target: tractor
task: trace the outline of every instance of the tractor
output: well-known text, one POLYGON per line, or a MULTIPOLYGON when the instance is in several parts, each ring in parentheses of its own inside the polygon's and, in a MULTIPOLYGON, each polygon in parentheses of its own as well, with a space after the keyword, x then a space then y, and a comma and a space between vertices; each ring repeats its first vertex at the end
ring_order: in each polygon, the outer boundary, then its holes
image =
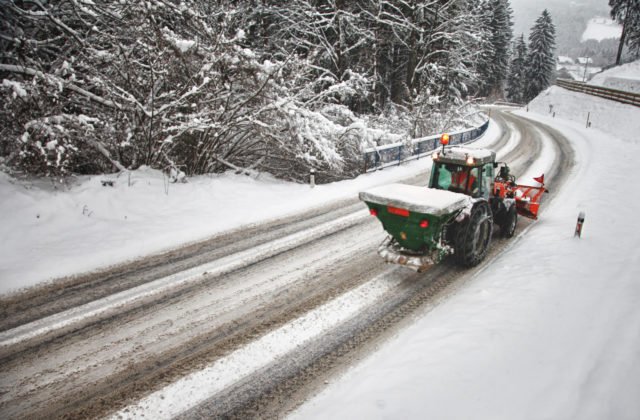
POLYGON ((428 187, 399 184, 384 185, 359 193, 360 199, 366 203, 372 216, 376 217, 389 235, 379 247, 378 252, 386 262, 404 265, 421 273, 450 255, 460 266, 469 267, 477 265, 486 257, 493 235, 494 225, 498 225, 501 236, 509 238, 514 235, 519 215, 536 220, 542 194, 547 191, 544 185, 544 177, 534 178, 541 186, 518 185, 507 164, 496 161, 496 154, 492 150, 458 146, 447 146, 448 135, 441 137, 442 148, 432 153, 433 164, 428 187))

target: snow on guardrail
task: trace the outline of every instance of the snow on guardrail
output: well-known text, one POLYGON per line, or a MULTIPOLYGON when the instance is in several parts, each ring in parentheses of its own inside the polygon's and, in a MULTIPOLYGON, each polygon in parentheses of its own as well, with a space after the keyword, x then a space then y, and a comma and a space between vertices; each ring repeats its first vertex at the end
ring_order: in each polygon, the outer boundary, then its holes
MULTIPOLYGON (((367 149, 364 152, 364 173, 373 171, 423 157, 439 147, 440 134, 424 137, 412 140, 409 145, 402 143, 395 143, 367 149)), ((489 119, 481 125, 471 129, 449 133, 450 139, 449 145, 464 144, 479 139, 486 131, 489 124, 489 119)))
POLYGON ((572 81, 563 79, 556 79, 556 85, 558 86, 572 91, 579 92, 623 103, 640 107, 640 94, 613 89, 599 86, 591 85, 585 83, 572 81))

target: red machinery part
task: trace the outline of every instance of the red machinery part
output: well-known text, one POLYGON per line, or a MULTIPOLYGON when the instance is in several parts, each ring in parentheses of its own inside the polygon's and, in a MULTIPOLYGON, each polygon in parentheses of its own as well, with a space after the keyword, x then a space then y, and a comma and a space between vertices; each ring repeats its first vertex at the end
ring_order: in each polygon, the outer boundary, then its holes
POLYGON ((516 207, 519 214, 532 219, 537 220, 540 203, 542 196, 547 190, 543 187, 535 187, 523 185, 516 185, 510 188, 514 191, 514 197, 516 201, 516 207))

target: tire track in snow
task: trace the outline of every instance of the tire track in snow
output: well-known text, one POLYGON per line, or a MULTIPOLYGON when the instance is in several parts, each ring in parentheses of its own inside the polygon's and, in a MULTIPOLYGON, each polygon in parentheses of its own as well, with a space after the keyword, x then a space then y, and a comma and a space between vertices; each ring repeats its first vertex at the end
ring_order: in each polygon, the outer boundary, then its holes
POLYGON ((381 275, 321 306, 314 309, 297 319, 263 336, 199 371, 193 373, 143 399, 139 403, 121 410, 110 417, 110 419, 134 419, 142 416, 158 419, 169 419, 212 397, 234 383, 263 368, 277 359, 285 356, 292 351, 325 333, 336 325, 342 323, 379 299, 392 288, 397 287, 404 278, 404 275, 393 275, 392 270, 388 268, 381 275), (174 399, 173 395, 188 395, 188 398, 174 399))
MULTIPOLYGON (((168 274, 161 270, 157 273, 165 275, 155 279, 149 276, 157 272, 153 267, 128 265, 112 273, 108 272, 107 277, 97 282, 90 274, 88 282, 79 289, 87 292, 85 299, 78 295, 78 283, 82 281, 82 277, 75 279, 68 289, 60 286, 55 287, 57 299, 52 300, 47 297, 52 294, 51 286, 46 286, 39 296, 27 293, 22 301, 16 302, 13 297, 5 300, 4 313, 0 312, 0 359, 29 346, 35 341, 49 340, 68 332, 73 331, 104 319, 132 305, 143 305, 148 303, 156 296, 161 297, 173 289, 177 290, 198 281, 200 276, 211 267, 227 263, 226 258, 237 258, 231 252, 243 253, 242 248, 238 249, 237 235, 237 230, 215 237, 231 248, 228 256, 218 250, 211 251, 206 248, 213 240, 202 243, 205 251, 195 262, 187 255, 168 253, 165 258, 173 262, 173 266, 182 270, 170 270, 168 274), (145 268, 151 272, 134 281, 124 281, 122 285, 110 286, 104 284, 113 279, 119 280, 121 275, 136 275, 145 268), (24 308, 25 303, 34 306, 30 309, 32 313, 24 308), (71 289, 72 296, 68 297, 64 292, 71 289), (219 257, 217 261, 202 263, 219 257)), ((361 209, 359 201, 355 198, 330 205, 330 213, 336 213, 328 215, 315 209, 304 214, 311 219, 285 223, 283 219, 265 223, 266 226, 257 227, 253 225, 241 228, 244 236, 249 236, 254 242, 245 246, 252 247, 257 243, 261 246, 271 246, 288 234, 293 235, 304 230, 305 224, 323 223, 327 216, 332 219, 341 215, 346 217, 361 209), (283 227, 282 232, 276 233, 274 241, 272 233, 266 241, 259 234, 270 227, 279 228, 283 227)), ((509 142, 503 129, 503 134, 496 144, 499 148, 509 142)), ((421 175, 406 181, 410 183, 426 183, 421 175)), ((243 264, 234 264, 230 270, 239 268, 243 264)), ((248 258, 248 263, 253 263, 257 260, 248 258)))
MULTIPOLYGON (((383 329, 406 317, 407 313, 419 307, 455 282, 461 277, 471 277, 475 271, 480 270, 493 258, 502 253, 512 242, 502 239, 499 244, 492 247, 491 254, 486 263, 474 270, 466 272, 455 267, 438 266, 436 270, 427 272, 421 280, 413 278, 420 286, 412 285, 402 290, 395 288, 389 289, 387 296, 382 300, 390 305, 386 311, 381 311, 376 317, 370 313, 376 305, 375 302, 370 302, 362 312, 370 312, 366 315, 360 314, 349 321, 362 324, 367 331, 361 331, 361 343, 380 333, 379 328, 383 329), (384 327, 376 327, 375 322, 381 322, 384 327), (402 315, 390 315, 398 312, 402 315), (414 299, 417 295, 421 298, 414 299)), ((232 417, 242 418, 257 415, 264 415, 264 411, 256 412, 252 410, 255 405, 264 408, 263 394, 252 390, 254 383, 270 383, 276 389, 289 387, 287 391, 275 391, 271 387, 269 393, 279 399, 279 404, 287 404, 289 394, 292 392, 290 382, 297 383, 299 373, 278 373, 283 368, 272 367, 269 375, 262 373, 256 374, 265 379, 256 379, 246 380, 231 392, 224 392, 220 395, 212 397, 210 401, 191 411, 184 414, 185 418, 232 417), (238 399, 237 394, 244 395, 233 406, 222 409, 229 400, 238 399), (282 376, 284 385, 270 380, 269 376, 282 376), (249 401, 242 401, 249 394, 249 401), (284 393, 284 399, 280 393, 284 393)), ((288 368, 297 371, 301 371, 313 365, 323 365, 326 357, 330 358, 335 349, 331 347, 324 354, 307 361, 308 365, 300 368, 300 360, 307 358, 306 353, 313 353, 313 349, 307 348, 291 352, 280 364, 287 364, 287 360, 296 360, 296 365, 288 368)), ((130 408, 137 415, 144 413, 155 416, 160 414, 153 409, 148 413, 143 410, 144 406, 153 407, 163 395, 174 395, 180 389, 169 386, 163 391, 158 392, 148 399, 130 408)), ((529 127, 527 130, 530 134, 535 150, 540 150, 543 140, 541 136, 529 127)), ((185 395, 184 398, 179 398, 183 407, 195 406, 201 402, 202 398, 191 398, 185 395)), ((217 365, 211 369, 224 377, 224 365, 217 365)), ((354 351, 352 347, 340 341, 340 345, 346 345, 345 354, 354 351)), ((353 331, 353 325, 347 329, 350 335, 353 331)), ((336 332, 330 335, 345 336, 336 332)), ((279 353, 272 360, 283 355, 279 353)), ((338 330, 342 327, 338 325, 334 330, 338 330)), ((271 414, 277 416, 277 410, 271 414)), ((171 411, 172 417, 177 412, 171 411)), ((335 342, 334 347, 339 345, 335 342)))
POLYGON ((0 297, 0 331, 5 331, 59 312, 109 296, 154 280, 184 271, 214 260, 263 244, 325 222, 333 220, 361 209, 359 201, 354 198, 339 201, 292 216, 284 214, 281 218, 240 227, 194 244, 188 244, 177 249, 92 273, 76 276, 33 288, 21 293, 0 297), (53 294, 57 299, 50 299, 53 294))
MULTIPOLYGON (((397 307, 393 311, 403 313, 399 316, 393 312, 376 323, 367 323, 367 329, 351 340, 358 343, 342 343, 326 355, 310 361, 307 366, 300 366, 302 362, 291 368, 297 372, 284 377, 281 382, 264 386, 262 393, 255 391, 234 406, 220 409, 226 399, 233 397, 231 393, 186 413, 179 418, 207 418, 211 415, 220 415, 230 418, 246 418, 283 417, 283 413, 290 412, 296 408, 306 399, 326 386, 327 380, 353 363, 353 358, 358 359, 359 352, 373 351, 384 335, 389 335, 388 329, 393 330, 393 324, 404 323, 412 312, 419 307, 424 314, 424 305, 436 305, 438 301, 453 293, 485 268, 523 237, 528 230, 535 227, 535 222, 526 219, 524 223, 520 223, 515 239, 498 238, 498 243, 494 243, 487 258, 475 269, 466 271, 455 267, 448 267, 435 276, 433 283, 413 296, 409 303, 397 307)), ((550 194, 549 201, 557 197, 573 167, 575 155, 569 143, 563 135, 554 129, 523 117, 517 125, 526 132, 536 132, 537 142, 551 142, 548 146, 554 148, 558 154, 549 166, 548 180, 552 182, 554 190, 550 194)), ((433 274, 433 269, 425 273, 425 278, 433 274)), ((296 355, 291 355, 288 360, 295 359, 296 355)), ((445 268, 436 265, 435 269, 445 268)), ((393 300, 392 296, 384 300, 393 300)), ((517 174, 522 174, 522 168, 517 174)))
POLYGON ((112 316, 134 305, 143 305, 155 300, 159 297, 204 280, 207 276, 221 276, 308 243, 336 231, 342 230, 364 220, 368 214, 363 208, 362 210, 340 218, 268 243, 208 263, 176 274, 161 278, 90 303, 58 313, 42 319, 0 333, 0 358, 6 349, 36 339, 41 340, 80 328, 99 319, 112 316))
MULTIPOLYGON (((144 379, 145 375, 149 376, 149 372, 145 373, 145 369, 153 369, 154 360, 160 361, 164 359, 160 358, 158 359, 151 359, 149 364, 144 368, 136 366, 132 366, 133 372, 129 375, 134 377, 134 379, 128 378, 124 377, 122 384, 125 385, 138 383, 136 382, 130 382, 133 381, 138 381, 141 379, 135 379, 140 377, 141 374, 144 379), (135 372, 140 372, 139 374, 135 372)), ((115 328, 117 328, 118 323, 122 322, 122 318, 109 318, 105 320, 103 324, 102 322, 100 326, 103 330, 107 330, 110 324, 115 324, 115 328)), ((64 403, 59 403, 56 409, 51 408, 51 411, 48 411, 50 413, 54 413, 63 414, 69 412, 65 407, 64 403)), ((208 346, 216 346, 213 344, 208 344, 204 343, 203 352, 210 348, 217 348, 208 346)), ((163 298, 157 302, 159 304, 163 302, 168 302, 166 298, 163 298)), ((149 308, 153 308, 153 299, 147 306, 149 308)), ((75 407, 82 407, 82 404, 79 402, 75 403, 80 405, 75 407)), ((90 411, 86 413, 91 413, 91 412, 95 413, 100 411, 90 411)), ((107 410, 111 407, 104 407, 103 410, 107 410)), ((176 351, 180 351, 181 347, 177 347, 176 351)), ((170 363, 168 362, 162 362, 161 364, 160 366, 164 366, 162 363, 170 363)), ((238 348, 242 347, 233 347, 233 346, 229 349, 238 348)), ((39 411, 42 413, 47 413, 47 411, 39 411)), ((372 247, 373 252, 375 252, 375 247, 372 247)), ((276 260, 278 259, 275 257, 269 257, 276 260)), ((94 394, 91 398, 97 398, 94 394)), ((247 270, 246 268, 242 268, 242 270, 247 270)), ((109 389, 108 385, 105 389, 109 389)), ((170 302, 165 304, 170 305, 170 302)), ((101 388, 99 387, 96 389, 98 390, 101 388)), ((184 343, 182 347, 184 349, 184 343)), ((119 325, 124 325, 123 323, 119 325)), ((91 404, 91 401, 88 403, 91 404)), ((153 375, 150 376, 153 377, 153 375)), ((70 408, 73 409, 73 407, 70 408)))
POLYGON ((117 406, 118 402, 163 383, 177 378, 199 366, 204 361, 215 359, 279 325, 287 322, 314 307, 368 280, 369 274, 381 266, 374 249, 379 240, 368 225, 373 225, 375 221, 369 218, 365 223, 259 263, 219 279, 201 285, 187 292, 117 316, 24 353, 20 357, 0 366, 6 382, 20 385, 0 390, 0 411, 10 418, 24 417, 28 412, 34 418, 65 416, 85 418, 117 406), (367 266, 351 268, 353 259, 357 255, 367 266), (359 238, 354 243, 346 243, 349 237, 359 238))

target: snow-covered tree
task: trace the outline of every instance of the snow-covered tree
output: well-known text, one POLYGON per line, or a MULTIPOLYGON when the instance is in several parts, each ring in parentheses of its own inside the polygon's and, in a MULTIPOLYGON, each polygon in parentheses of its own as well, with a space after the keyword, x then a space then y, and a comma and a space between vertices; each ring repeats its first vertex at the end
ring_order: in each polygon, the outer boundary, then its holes
MULTIPOLYGON (((426 2, 416 0, 397 2, 388 0, 326 1, 293 0, 280 7, 277 2, 260 8, 255 12, 268 17, 269 28, 279 28, 270 32, 269 42, 275 47, 274 51, 294 51, 310 62, 315 71, 308 83, 308 91, 313 93, 314 101, 332 101, 348 105, 351 110, 358 112, 384 109, 392 104, 407 107, 422 92, 446 79, 452 80, 455 72, 461 75, 463 84, 446 92, 447 86, 437 86, 439 98, 451 103, 460 100, 477 80, 475 73, 477 58, 488 56, 480 53, 486 50, 487 43, 482 44, 474 11, 476 2, 467 0, 432 1, 426 2), (448 55, 464 56, 465 71, 457 72, 448 55), (346 93, 345 86, 352 94, 348 98, 334 94, 338 92, 346 93), (449 94, 458 95, 449 102, 449 94), (448 78, 442 72, 449 72, 448 78)), ((260 28, 265 25, 253 25, 260 28)))
POLYGON ((517 103, 524 103, 527 76, 526 74, 527 52, 527 47, 524 39, 524 35, 520 35, 514 43, 512 51, 512 58, 510 64, 509 71, 507 79, 506 96, 509 101, 517 103))
POLYGON ((623 50, 625 44, 636 51, 640 51, 640 0, 609 0, 609 5, 611 8, 611 17, 623 26, 616 59, 616 65, 621 64, 623 50))
POLYGON ((494 13, 491 7, 490 0, 481 0, 473 2, 471 6, 477 22, 477 44, 474 50, 478 52, 474 57, 476 73, 478 80, 474 89, 474 93, 481 96, 487 96, 488 92, 491 90, 489 86, 492 78, 491 73, 493 70, 493 62, 495 54, 495 49, 493 43, 493 33, 492 22, 494 13))
MULTIPOLYGON (((31 172, 58 176, 74 172, 94 173, 103 171, 133 169, 143 165, 166 169, 180 168, 189 174, 216 172, 228 169, 253 168, 278 158, 301 162, 312 161, 321 166, 339 168, 343 165, 334 145, 325 142, 340 135, 338 131, 322 138, 300 135, 296 119, 306 111, 297 111, 287 104, 292 100, 284 76, 300 67, 296 56, 260 61, 253 50, 243 47, 244 31, 230 28, 238 10, 227 5, 224 9, 207 1, 153 2, 124 1, 110 3, 76 2, 11 2, 2 12, 9 23, 2 42, 3 61, 0 65, 0 79, 9 80, 0 87, 4 99, 2 109, 2 148, 9 164, 31 172)), ((290 167, 274 174, 292 174, 290 167)), ((287 83, 296 77, 286 77, 287 83)))
POLYGON ((293 0, 286 2, 271 0, 184 0, 95 2, 82 0, 52 1, 4 0, 0 16, 0 165, 31 173, 60 176, 72 173, 97 173, 135 169, 142 165, 194 174, 225 171, 265 170, 283 178, 303 180, 311 166, 318 171, 318 176, 347 176, 358 169, 359 147, 369 141, 362 128, 362 117, 372 121, 389 111, 389 121, 401 121, 413 135, 426 134, 432 122, 459 106, 478 87, 478 61, 490 45, 488 31, 480 27, 474 0, 293 0))
POLYGON ((466 0, 438 2, 435 9, 431 3, 429 8, 423 8, 419 22, 421 29, 421 35, 416 52, 415 69, 413 73, 413 82, 410 86, 417 95, 429 97, 431 101, 453 104, 458 103, 468 95, 472 86, 477 82, 476 61, 478 54, 479 37, 478 16, 473 13, 473 2, 466 0))
POLYGON ((507 75, 509 64, 509 47, 511 43, 513 32, 512 10, 508 0, 487 0, 483 8, 484 16, 483 22, 489 27, 489 40, 492 48, 486 51, 487 56, 486 65, 482 69, 483 85, 480 93, 484 96, 503 97, 503 85, 507 75))
POLYGON ((535 23, 531 30, 529 37, 529 44, 527 61, 525 101, 530 101, 551 84, 555 71, 555 27, 551 19, 549 12, 545 9, 535 23))
POLYGON ((631 52, 635 53, 636 58, 640 58, 640 12, 634 14, 630 20, 630 29, 627 35, 627 44, 631 52))
POLYGON ((285 4, 276 2, 254 10, 247 10, 249 33, 253 48, 264 53, 265 58, 273 55, 287 57, 295 56, 308 62, 309 67, 305 73, 308 77, 304 87, 309 96, 306 100, 309 104, 314 103, 338 102, 362 110, 361 104, 365 101, 368 93, 362 83, 372 83, 367 78, 371 60, 368 56, 371 49, 373 34, 362 24, 363 18, 359 2, 293 0, 285 4), (261 44, 262 40, 255 36, 257 28, 263 31, 264 23, 257 25, 257 20, 268 23, 268 33, 264 34, 270 45, 265 49, 261 44))

